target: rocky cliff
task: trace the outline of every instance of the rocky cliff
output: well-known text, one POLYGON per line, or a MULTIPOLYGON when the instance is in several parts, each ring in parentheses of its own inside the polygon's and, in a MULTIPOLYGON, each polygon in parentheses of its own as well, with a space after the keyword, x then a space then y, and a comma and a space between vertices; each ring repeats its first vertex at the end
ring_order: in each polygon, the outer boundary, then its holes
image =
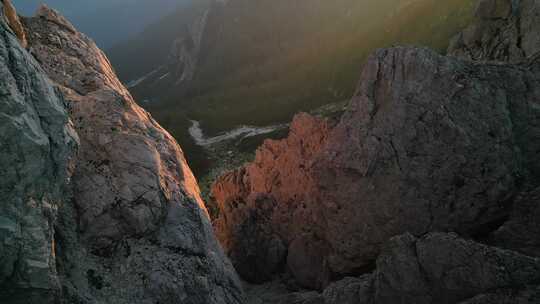
POLYGON ((60 282, 57 270, 58 265, 55 228, 61 206, 71 203, 68 197, 69 190, 67 185, 70 178, 70 171, 78 140, 64 107, 64 100, 60 92, 56 90, 36 60, 25 51, 18 39, 22 35, 16 35, 16 30, 22 28, 16 14, 12 14, 7 18, 6 7, 12 9, 11 4, 4 1, 0 3, 0 105, 0 201, 0 303, 41 303, 52 302, 60 288, 60 282))
POLYGON ((536 264, 537 248, 538 221, 532 219, 537 211, 538 164, 539 138, 540 62, 534 40, 540 36, 535 21, 538 1, 480 1, 477 11, 478 20, 472 27, 492 21, 503 27, 511 27, 518 18, 523 27, 508 35, 528 46, 518 56, 500 55, 500 44, 478 46, 479 50, 464 54, 451 47, 451 53, 466 58, 445 57, 427 49, 415 48, 396 48, 377 51, 369 59, 348 110, 334 128, 327 122, 301 115, 296 118, 288 139, 278 142, 268 142, 259 149, 256 161, 219 179, 212 189, 222 212, 215 225, 217 234, 241 276, 255 282, 264 281, 281 272, 290 273, 301 286, 318 290, 343 277, 372 273, 372 279, 363 278, 357 283, 350 301, 322 299, 327 294, 336 294, 333 283, 325 293, 298 303, 457 303, 470 299, 468 303, 503 303, 529 297, 533 303, 539 301, 536 275, 514 281, 514 273, 486 273, 477 278, 464 274, 476 272, 472 255, 490 252, 509 256, 488 261, 478 257, 479 267, 508 269, 505 260, 512 264, 523 258, 536 264), (421 253, 417 239, 430 238, 429 253, 421 253), (410 239, 409 244, 390 251, 396 240, 410 239), (515 250, 508 252, 478 244, 474 241, 515 250), (433 232, 453 232, 473 241, 466 241, 453 234, 430 234, 433 232), (418 260, 420 255, 429 260, 430 265, 418 260), (461 250, 463 254, 441 257, 461 250), (256 264, 245 270, 245 262, 256 264), (260 250, 248 250, 255 243, 260 250), (310 121, 319 127, 311 128, 310 121))
POLYGON ((23 19, 22 23, 28 43, 28 51, 24 49, 11 28, 12 18, 1 15, 1 47, 2 89, 2 141, 1 150, 2 172, 1 240, 0 303, 179 303, 242 303, 242 291, 234 271, 214 237, 205 207, 200 197, 198 186, 176 141, 153 120, 151 116, 137 105, 115 75, 108 60, 92 41, 79 32, 65 19, 52 9, 42 6, 35 17, 23 19))
POLYGON ((478 1, 474 23, 452 40, 449 50, 450 54, 473 60, 482 60, 519 61, 534 54, 540 50, 540 38, 537 34, 540 30, 540 8, 535 0, 516 0, 512 1, 504 0, 493 1, 489 0, 478 1))
POLYGON ((7 0, 0 1, 0 175, 0 303, 82 303, 292 304, 323 304, 540 303, 539 185, 540 117, 540 57, 536 51, 538 1, 482 0, 477 8, 477 21, 471 28, 481 28, 482 38, 469 45, 464 39, 470 28, 458 36, 446 57, 424 48, 401 47, 379 50, 369 58, 347 112, 337 121, 298 114, 291 125, 289 137, 280 141, 267 141, 258 151, 254 162, 221 177, 212 189, 221 210, 215 225, 216 234, 241 276, 252 283, 281 279, 262 286, 248 286, 249 299, 245 299, 236 273, 215 238, 198 186, 177 142, 138 105, 117 78, 103 52, 54 10, 42 6, 35 17, 20 19, 7 0))

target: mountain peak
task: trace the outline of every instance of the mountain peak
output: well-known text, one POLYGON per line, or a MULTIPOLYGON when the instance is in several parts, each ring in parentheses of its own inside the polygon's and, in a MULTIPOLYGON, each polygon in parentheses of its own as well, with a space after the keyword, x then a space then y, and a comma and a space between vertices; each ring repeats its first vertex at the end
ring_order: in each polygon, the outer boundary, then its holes
POLYGON ((26 48, 27 44, 25 31, 21 23, 18 15, 15 9, 10 0, 0 0, 0 3, 4 5, 2 5, 3 12, 6 18, 7 22, 9 26, 17 36, 22 46, 26 48))
POLYGON ((43 18, 60 26, 62 26, 71 31, 75 33, 77 31, 71 23, 62 15, 57 11, 54 9, 50 8, 45 4, 41 4, 36 13, 35 17, 43 18))

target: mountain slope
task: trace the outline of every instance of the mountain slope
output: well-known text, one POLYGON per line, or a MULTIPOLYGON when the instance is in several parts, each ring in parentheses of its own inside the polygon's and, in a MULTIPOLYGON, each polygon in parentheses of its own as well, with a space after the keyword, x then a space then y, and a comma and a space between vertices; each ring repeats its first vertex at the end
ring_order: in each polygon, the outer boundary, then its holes
MULTIPOLYGON (((287 138, 277 141, 268 140, 259 148, 254 161, 223 175, 212 187, 220 212, 214 224, 217 235, 240 275, 251 282, 258 283, 290 276, 301 286, 311 289, 326 289, 322 296, 326 302, 327 294, 339 295, 334 288, 345 285, 351 298, 339 303, 522 303, 537 303, 540 299, 536 266, 521 268, 528 278, 516 274, 504 261, 525 259, 538 264, 540 222, 534 219, 540 207, 538 197, 540 170, 538 163, 540 147, 540 59, 539 28, 529 26, 540 21, 540 2, 533 0, 522 0, 515 16, 509 0, 480 0, 475 22, 457 37, 462 37, 472 30, 482 29, 481 41, 471 41, 468 53, 451 47, 451 56, 442 56, 427 48, 399 47, 378 50, 370 56, 363 70, 356 92, 343 116, 337 122, 304 114, 296 115, 287 138), (530 48, 518 55, 498 57, 500 50, 519 40, 530 48), (517 31, 490 31, 493 25, 512 28, 517 25, 517 31), (507 44, 491 44, 505 34, 507 44), (473 62, 468 54, 484 54, 473 62), (487 247, 477 243, 486 243, 496 247, 487 247), (491 8, 502 8, 502 13, 491 8)), ((324 303, 316 293, 313 300, 298 303, 324 303)))
POLYGON ((430 46, 442 52, 447 46, 449 38, 465 26, 471 17, 473 0, 452 0, 448 1, 422 0, 398 1, 349 0, 329 1, 318 0, 278 1, 263 0, 259 1, 232 0, 227 2, 205 1, 193 4, 189 9, 182 10, 148 29, 143 35, 108 52, 115 67, 124 82, 129 84, 130 90, 185 147, 189 158, 194 161, 199 155, 185 130, 190 124, 189 120, 198 120, 206 134, 214 135, 241 125, 267 125, 290 121, 295 112, 311 110, 323 105, 345 100, 353 95, 357 74, 367 57, 374 49, 400 43, 430 46))
POLYGON ((57 12, 43 5, 34 17, 21 19, 29 49, 24 49, 12 30, 17 14, 5 19, 4 5, 9 0, 0 0, 0 69, 3 80, 0 84, 1 171, 0 189, 0 302, 14 304, 50 304, 147 303, 243 304, 243 292, 234 270, 216 240, 195 179, 178 144, 148 113, 138 106, 114 73, 108 60, 95 44, 57 12))

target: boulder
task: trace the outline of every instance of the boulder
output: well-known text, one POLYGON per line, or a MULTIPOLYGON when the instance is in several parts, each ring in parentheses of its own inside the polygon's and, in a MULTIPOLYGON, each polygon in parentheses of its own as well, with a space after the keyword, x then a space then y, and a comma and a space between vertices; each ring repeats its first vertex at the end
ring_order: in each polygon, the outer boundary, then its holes
POLYGON ((509 249, 520 252, 527 255, 540 257, 540 221, 537 220, 540 218, 540 187, 533 190, 525 191, 517 196, 514 206, 509 218, 504 224, 491 234, 488 240, 489 243, 496 246, 509 249))
POLYGON ((357 278, 348 277, 332 283, 326 288, 322 294, 324 298, 324 304, 373 304, 374 285, 373 274, 367 274, 357 278))
POLYGON ((540 302, 540 286, 530 286, 523 290, 503 289, 497 291, 484 294, 476 296, 472 298, 459 303, 462 304, 525 304, 536 303, 540 302))
POLYGON ((540 276, 540 260, 513 252, 483 245, 472 241, 463 239, 454 234, 432 233, 418 239, 408 234, 402 235, 391 239, 385 247, 377 261, 377 269, 375 275, 375 304, 400 303, 406 304, 438 303, 442 304, 463 302, 465 303, 518 303, 519 294, 535 294, 538 300, 538 290, 530 286, 537 283, 540 276), (497 294, 502 295, 506 293, 506 297, 493 302, 485 300, 497 294))
POLYGON ((25 48, 27 47, 26 34, 22 25, 19 17, 15 9, 10 0, 1 0, 3 7, 3 15, 7 24, 16 35, 22 47, 25 48))
POLYGON ((371 273, 356 277, 347 277, 332 283, 321 293, 303 290, 291 291, 277 281, 254 287, 248 287, 248 303, 253 304, 297 303, 302 304, 429 304, 494 304, 537 303, 540 298, 540 287, 538 283, 540 276, 540 259, 528 256, 512 251, 484 245, 472 240, 462 238, 453 233, 429 233, 418 238, 406 233, 390 239, 384 246, 376 262, 376 269, 371 273))

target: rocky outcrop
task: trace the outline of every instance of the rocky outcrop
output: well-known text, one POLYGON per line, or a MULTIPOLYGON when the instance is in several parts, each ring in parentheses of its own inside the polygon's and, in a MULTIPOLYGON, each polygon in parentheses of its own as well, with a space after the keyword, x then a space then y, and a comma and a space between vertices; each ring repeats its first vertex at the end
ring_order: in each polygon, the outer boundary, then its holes
POLYGON ((177 38, 173 43, 168 66, 173 69, 168 73, 171 73, 176 85, 179 85, 184 82, 192 80, 196 71, 201 51, 201 44, 206 27, 209 10, 208 8, 205 12, 190 25, 188 27, 186 36, 177 38))
POLYGON ((350 277, 331 284, 321 293, 306 291, 291 292, 275 283, 267 284, 263 287, 247 288, 249 303, 258 304, 290 303, 305 304, 354 304, 358 303, 375 304, 391 304, 400 303, 404 304, 489 303, 537 303, 540 299, 540 259, 510 251, 484 245, 458 237, 455 233, 430 233, 424 236, 417 238, 408 233, 394 237, 385 244, 376 262, 376 270, 357 278, 350 277))
POLYGON ((3 7, 3 15, 8 25, 16 35, 22 47, 25 48, 27 47, 26 34, 15 9, 10 1, 11 0, 1 0, 3 7))
POLYGON ((0 3, 0 94, 0 271, 0 303, 44 303, 55 298, 60 288, 57 270, 58 264, 55 245, 58 240, 55 231, 58 209, 69 203, 67 185, 72 158, 77 146, 77 137, 69 121, 68 115, 64 108, 64 100, 47 77, 35 59, 24 50, 12 28, 13 17, 17 14, 6 15, 6 5, 11 5, 6 0, 0 3))
POLYGON ((30 54, 22 48, 2 17, 2 70, 7 82, 2 82, 2 143, 1 147, 2 173, 0 229, 1 244, 0 301, 10 303, 200 303, 239 303, 243 302, 241 286, 231 265, 214 237, 206 210, 200 196, 198 186, 176 141, 153 120, 151 116, 136 104, 117 78, 104 54, 94 44, 54 10, 42 6, 35 17, 23 19, 30 54), (70 163, 76 140, 69 118, 79 138, 78 152, 70 163), (54 89, 49 78, 56 84, 54 89))
MULTIPOLYGON (((390 237, 406 232, 421 235, 430 231, 453 231, 472 236, 488 233, 507 219, 513 198, 517 194, 523 176, 536 176, 539 172, 535 163, 539 131, 538 127, 539 74, 533 72, 537 60, 522 65, 480 64, 444 57, 426 49, 396 48, 377 52, 366 64, 358 91, 351 103, 351 108, 329 134, 311 131, 298 137, 293 131, 288 140, 263 146, 258 155, 270 151, 264 163, 260 155, 255 162, 220 179, 214 188, 215 197, 220 203, 222 215, 215 228, 229 254, 239 249, 229 244, 256 236, 246 235, 229 221, 243 224, 252 214, 261 211, 257 199, 262 197, 271 202, 272 210, 258 229, 273 232, 285 244, 289 269, 305 287, 319 288, 331 277, 364 271, 370 268, 380 252, 381 247, 390 237), (329 138, 316 150, 309 150, 310 138, 329 138), (268 149, 277 145, 282 149, 268 149), (294 162, 280 160, 300 159, 294 162)), ((268 264, 261 256, 260 263, 268 264)))
POLYGON ((246 287, 247 303, 252 304, 346 304, 370 303, 373 297, 374 291, 373 287, 374 283, 372 274, 368 274, 358 278, 349 277, 331 284, 325 289, 323 293, 319 293, 314 291, 302 290, 291 291, 291 287, 278 280, 273 282, 261 285, 249 285, 246 287))
POLYGON ((502 65, 481 65, 443 57, 427 50, 399 48, 378 52, 366 66, 357 96, 352 101, 353 109, 347 114, 331 136, 332 140, 319 162, 318 178, 322 189, 332 189, 323 192, 321 201, 327 212, 325 238, 331 241, 336 254, 329 255, 330 268, 339 273, 364 265, 378 254, 379 245, 389 237, 407 231, 419 236, 430 231, 453 231, 472 236, 482 235, 504 221, 523 176, 539 174, 534 165, 536 155, 529 150, 531 144, 536 147, 538 115, 537 107, 539 75, 528 70, 529 63, 522 66, 502 65), (530 172, 523 169, 525 163, 530 172))
MULTIPOLYGON (((507 293, 512 290, 516 294, 533 291, 538 283, 540 272, 540 260, 516 253, 482 245, 475 242, 461 239, 454 234, 433 233, 417 239, 408 234, 393 238, 384 248, 381 255, 377 260, 377 269, 374 275, 375 292, 373 301, 377 304, 389 303, 457 303, 471 299, 466 303, 475 303, 488 294, 507 293)), ((536 291, 536 296, 528 299, 532 304, 540 299, 536 291)))
MULTIPOLYGON (((439 55, 427 49, 409 48, 395 48, 379 51, 370 58, 365 66, 357 91, 351 102, 349 109, 334 129, 324 122, 321 127, 313 128, 309 122, 315 120, 304 115, 294 121, 290 137, 283 141, 266 143, 259 151, 255 162, 224 176, 217 181, 213 190, 222 214, 215 225, 218 236, 242 276, 253 281, 269 279, 267 274, 279 271, 274 257, 247 251, 242 243, 258 244, 264 253, 280 252, 287 269, 305 287, 317 289, 342 276, 370 271, 385 242, 392 237, 407 232, 419 236, 432 231, 453 231, 469 237, 485 238, 507 220, 525 181, 536 181, 540 172, 538 164, 540 114, 538 108, 540 77, 538 56, 532 56, 518 64, 472 62, 439 55), (265 272, 258 271, 256 277, 242 271, 242 261, 254 261, 265 268, 265 272), (280 244, 285 250, 272 251, 267 244, 280 244), (265 219, 253 221, 254 216, 265 219)), ((483 0, 479 7, 478 17, 512 15, 512 6, 503 1, 489 3, 483 0)), ((526 23, 529 17, 521 11, 535 11, 537 4, 523 1, 516 16, 526 23)), ((533 41, 535 29, 520 35, 522 41, 533 41)), ((521 58, 533 53, 533 42, 530 47, 521 58)))
POLYGON ((540 217, 540 187, 530 191, 526 191, 519 194, 515 201, 514 207, 508 220, 500 227, 490 235, 489 240, 490 244, 520 252, 532 256, 540 257, 540 223, 538 220, 540 217))
POLYGON ((540 8, 536 0, 480 0, 476 10, 476 21, 453 40, 448 50, 449 54, 474 60, 491 60, 516 62, 532 55, 540 50, 540 38, 538 34, 540 30, 540 8))
MULTIPOLYGON (((324 119, 315 118, 307 114, 298 114, 291 125, 289 137, 282 141, 268 140, 258 150, 254 162, 243 168, 224 175, 213 186, 212 193, 219 205, 222 214, 215 222, 217 238, 218 237, 239 273, 251 282, 260 282, 270 280, 274 274, 282 271, 287 255, 287 247, 291 244, 303 250, 304 240, 309 238, 309 233, 294 242, 296 236, 304 235, 313 215, 307 207, 310 193, 314 190, 315 184, 309 173, 314 164, 314 156, 318 154, 327 141, 332 124, 324 119), (296 219, 290 218, 293 213, 296 219)), ((313 255, 313 260, 292 256, 288 260, 293 264, 311 263, 314 269, 321 269, 318 257, 313 255)), ((319 249, 309 252, 316 255, 325 250, 324 244, 313 245, 319 249)), ((306 280, 319 280, 306 272, 306 280)))

